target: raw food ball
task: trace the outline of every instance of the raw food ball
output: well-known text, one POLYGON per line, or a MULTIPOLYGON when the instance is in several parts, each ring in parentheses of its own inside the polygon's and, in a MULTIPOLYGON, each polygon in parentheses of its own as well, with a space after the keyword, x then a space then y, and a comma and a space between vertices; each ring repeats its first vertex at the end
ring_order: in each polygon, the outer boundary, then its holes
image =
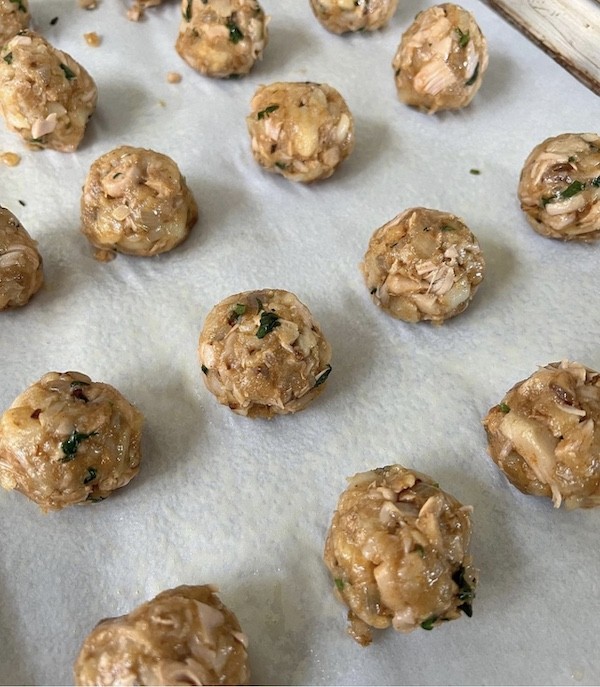
POLYGON ((43 282, 42 259, 37 248, 37 242, 33 240, 12 212, 0 206, 0 311, 10 308, 25 305, 39 289, 43 282))
POLYGON ((516 385, 507 393, 499 404, 491 408, 483 422, 487 433, 489 454, 513 485, 526 494, 551 497, 555 508, 564 503, 567 509, 600 507, 600 374, 576 362, 563 361, 559 363, 550 363, 516 385))
POLYGON ((248 685, 249 671, 247 664, 247 640, 236 617, 220 600, 213 585, 182 586, 162 592, 152 600, 141 605, 126 615, 101 621, 85 640, 74 666, 75 685, 248 685))
POLYGON ((9 129, 19 134, 33 148, 49 148, 64 152, 71 152, 76 150, 84 135, 86 125, 96 107, 97 97, 96 85, 88 72, 69 55, 55 48, 34 31, 23 31, 11 39, 0 51, 0 111, 9 129))
POLYGON ((89 377, 78 372, 49 372, 20 395, 0 418, 0 485, 6 489, 16 489, 38 504, 43 511, 58 510, 70 505, 103 500, 115 490, 127 484, 138 473, 140 460, 140 443, 143 415, 110 385, 91 381, 89 377))
POLYGON ((252 154, 257 162, 268 171, 278 173, 293 181, 309 182, 330 177, 340 163, 351 153, 354 146, 354 124, 352 115, 342 96, 331 85, 306 82, 278 82, 267 86, 259 86, 251 102, 251 113, 246 119, 251 141, 252 154))
POLYGON ((548 138, 533 149, 526 161, 522 171, 518 188, 518 195, 522 208, 532 228, 541 235, 557 239, 586 241, 600 239, 600 135, 591 133, 565 134, 548 138))
POLYGON ((394 317, 412 323, 426 319, 438 324, 464 311, 473 298, 484 276, 485 262, 476 238, 461 220, 452 214, 424 208, 412 208, 403 212, 377 230, 371 238, 361 268, 368 288, 375 303, 394 317))
POLYGON ((199 341, 199 356, 206 386, 222 404, 227 405, 236 413, 253 417, 271 417, 275 415, 292 413, 302 409, 321 392, 331 370, 331 348, 307 307, 292 293, 282 290, 262 290, 245 292, 228 297, 213 308, 207 317, 199 341))
POLYGON ((471 533, 471 507, 462 505, 429 477, 396 464, 357 474, 349 480, 350 484, 340 497, 326 541, 324 557, 326 565, 334 579, 336 595, 348 606, 349 633, 359 644, 366 646, 372 641, 371 628, 383 629, 392 625, 395 630, 407 633, 420 627, 430 630, 445 621, 460 618, 461 612, 471 617, 477 577, 468 550, 471 533))
POLYGON ((399 98, 405 103, 431 113, 441 110, 463 108, 469 104, 481 86, 483 75, 488 65, 487 43, 471 13, 454 4, 445 3, 425 9, 417 15, 414 22, 403 35, 392 64, 395 71, 395 80, 399 98))
POLYGON ((373 31, 381 28, 388 23, 396 11, 398 4, 398 0, 309 0, 312 10, 319 22, 328 30, 336 34, 366 30, 373 31))
POLYGON ((92 165, 84 185, 81 203, 81 230, 88 239, 100 251, 95 255, 100 259, 109 259, 114 256, 115 251, 140 256, 153 256, 173 249, 185 240, 198 218, 198 207, 176 163, 169 156, 150 150, 123 145, 98 158, 92 165))
POLYGON ((7 41, 20 31, 26 29, 30 24, 29 0, 0 0, 0 46, 4 45, 7 41))
POLYGON ((176 49, 180 56, 194 69, 208 76, 223 78, 248 74, 255 62, 261 58, 268 41, 267 26, 270 18, 264 13, 257 0, 182 0, 181 6, 183 15, 176 44, 176 49))

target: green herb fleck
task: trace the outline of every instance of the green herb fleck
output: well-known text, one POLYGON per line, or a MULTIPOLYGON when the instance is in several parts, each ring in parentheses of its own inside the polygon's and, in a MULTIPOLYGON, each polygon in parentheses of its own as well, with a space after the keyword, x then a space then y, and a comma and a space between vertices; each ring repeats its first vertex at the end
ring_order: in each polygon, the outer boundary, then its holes
POLYGON ((207 375, 209 370, 208 369, 205 365, 202 364, 201 367, 201 369, 204 375, 207 375))
POLYGON ((44 143, 43 138, 44 140, 44 136, 39 136, 41 137, 30 139, 30 143, 34 144, 38 144, 42 145, 44 143))
POLYGON ((572 155, 568 157, 568 162, 575 162, 577 158, 575 158, 577 157, 572 155))
MULTIPOLYGON (((581 192, 585 187, 585 183, 575 180, 567 187, 553 196, 542 198, 542 204, 544 207, 549 203, 570 198, 581 192)), ((595 186, 596 185, 597 179, 592 182, 595 186)))
POLYGON ((505 414, 507 414, 509 411, 510 413, 510 407, 505 403, 503 402, 498 405, 498 406, 501 412, 505 414))
POLYGON ((60 63, 60 67, 64 73, 65 77, 69 80, 76 78, 76 74, 66 65, 62 63, 60 63))
POLYGON ((279 109, 279 105, 275 104, 273 104, 258 112, 257 117, 258 120, 261 120, 265 118, 268 118, 270 114, 279 109))
POLYGON ((469 31, 463 32, 458 26, 455 30, 457 34, 459 47, 463 48, 467 46, 469 42, 470 38, 469 31))
POLYGON ((419 544, 416 544, 414 548, 414 551, 422 558, 424 558, 425 554, 425 550, 423 546, 419 544))
POLYGON ((123 175, 122 173, 118 172, 114 174, 112 178, 115 179, 123 175))
POLYGON ((319 386, 325 382, 329 376, 332 370, 332 365, 327 365, 325 369, 316 376, 315 381, 315 387, 319 386))
POLYGON ((472 617, 472 601, 475 597, 475 593, 474 589, 464 576, 465 570, 464 566, 461 566, 451 577, 458 587, 458 599, 463 602, 458 608, 465 613, 468 617, 472 617))
POLYGON ((591 181, 592 186, 597 187, 597 188, 600 187, 600 176, 597 177, 591 181))
POLYGON ((478 77, 479 73, 479 62, 478 62, 472 75, 469 80, 465 83, 466 86, 470 86, 474 84, 478 77))
POLYGON ((183 18, 188 22, 190 22, 192 17, 192 4, 193 0, 188 0, 188 2, 185 10, 183 14, 183 18))
POLYGON ((287 169, 288 165, 285 163, 278 161, 276 162, 275 163, 276 167, 283 170, 287 169))
POLYGON ((425 630, 432 630, 434 626, 434 623, 438 620, 438 616, 432 615, 434 616, 431 616, 421 623, 421 627, 425 630))
POLYGON ((256 333, 257 338, 261 339, 263 338, 276 327, 280 326, 279 317, 275 312, 262 311, 260 318, 260 325, 256 333))
POLYGON ((83 481, 84 484, 88 484, 97 478, 97 471, 95 468, 89 467, 87 469, 87 474, 83 481))
POLYGON ((228 322, 230 326, 234 326, 242 315, 246 312, 246 304, 236 304, 231 310, 228 318, 228 322))
POLYGON ((26 202, 22 200, 19 199, 18 201, 20 205, 22 205, 24 207, 26 206, 26 202))
POLYGON ((80 380, 75 380, 71 382, 70 386, 73 387, 89 386, 89 382, 87 382, 80 380))
POLYGON ((18 9, 24 13, 26 13, 27 9, 25 5, 23 4, 22 0, 10 0, 12 3, 17 5, 18 9))
POLYGON ((59 18, 60 17, 56 16, 50 21, 50 25, 54 26, 58 22, 59 18))
POLYGON ((229 39, 232 43, 236 44, 245 37, 237 25, 234 21, 232 17, 229 17, 226 23, 226 26, 229 31, 229 39))
POLYGON ((93 503, 97 503, 103 501, 106 497, 101 496, 97 496, 93 493, 95 492, 90 492, 85 500, 93 503))
POLYGON ((340 578, 335 578, 334 581, 336 586, 339 591, 342 591, 344 587, 344 581, 340 578))
POLYGON ((61 448, 65 456, 58 461, 64 463, 69 462, 75 458, 79 446, 82 441, 96 435, 98 432, 85 433, 81 433, 74 430, 69 437, 69 438, 61 443, 61 448))
POLYGON ((257 304, 257 312, 259 313, 264 309, 262 301, 258 298, 256 298, 257 304))
POLYGON ((370 294, 372 295, 376 294, 377 291, 377 287, 374 287, 370 289, 370 294))
POLYGON ((441 229, 442 232, 454 231, 455 229, 456 228, 449 225, 443 225, 441 229))
POLYGON ((11 65, 13 60, 13 56, 12 52, 10 52, 4 56, 3 59, 7 64, 11 65))
POLYGON ((481 173, 481 171, 479 169, 473 168, 469 170, 469 173, 473 175, 480 175, 481 173))

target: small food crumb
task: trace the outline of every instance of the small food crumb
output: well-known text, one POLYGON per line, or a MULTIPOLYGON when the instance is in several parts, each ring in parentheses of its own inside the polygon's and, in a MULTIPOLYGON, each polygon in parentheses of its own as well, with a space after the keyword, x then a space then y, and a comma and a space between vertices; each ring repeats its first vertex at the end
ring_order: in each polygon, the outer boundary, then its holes
POLYGON ((17 166, 21 160, 21 156, 15 153, 11 152, 5 152, 0 157, 1 160, 6 166, 13 167, 17 166))
POLYGON ((173 84, 178 83, 182 81, 182 77, 180 73, 176 72, 168 72, 167 75, 167 82, 173 84))
POLYGON ((473 168, 469 170, 470 174, 475 175, 480 175, 481 173, 482 172, 478 169, 473 168))
POLYGON ((86 43, 92 47, 97 47, 102 43, 102 38, 95 32, 89 32, 84 34, 84 38, 86 43))
POLYGON ((166 106, 166 101, 162 99, 161 98, 158 102, 159 106, 165 108, 166 106))
POLYGON ((80 8, 88 10, 92 10, 97 8, 97 0, 78 0, 79 6, 80 8))
POLYGON ((26 202, 22 200, 19 199, 18 201, 20 205, 24 207, 26 206, 26 202))
POLYGON ((59 19, 59 17, 55 17, 50 21, 50 25, 54 26, 58 21, 59 19))

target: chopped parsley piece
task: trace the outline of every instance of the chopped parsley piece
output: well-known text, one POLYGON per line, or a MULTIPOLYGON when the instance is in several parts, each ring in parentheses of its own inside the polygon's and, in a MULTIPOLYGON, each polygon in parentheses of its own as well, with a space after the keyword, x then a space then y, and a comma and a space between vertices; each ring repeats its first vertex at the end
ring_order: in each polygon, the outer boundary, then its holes
POLYGON ((23 206, 24 208, 26 205, 25 201, 21 200, 18 200, 19 204, 23 206))
POLYGON ((89 382, 87 382, 80 380, 75 380, 71 382, 70 386, 73 387, 89 386, 89 382))
POLYGON ((463 32, 458 26, 455 30, 457 34, 459 47, 463 48, 467 46, 469 42, 470 38, 469 31, 463 32))
POLYGON ((87 469, 87 474, 83 481, 84 484, 88 484, 94 480, 97 476, 97 471, 95 468, 89 467, 87 469))
POLYGON ((44 140, 44 136, 39 136, 41 137, 30 139, 30 143, 35 144, 42 144, 44 143, 43 138, 44 140))
POLYGON ((256 299, 257 303, 257 312, 260 313, 264 308, 262 302, 259 298, 256 299))
POLYGON ((480 170, 475 168, 471 168, 469 171, 470 174, 475 175, 480 175, 481 173, 481 171, 480 170))
POLYGON ((434 626, 434 623, 438 620, 438 616, 432 615, 434 616, 431 616, 421 623, 421 627, 425 630, 432 630, 434 626))
POLYGON ((120 172, 118 172, 114 174, 112 178, 114 179, 119 178, 117 177, 124 175, 120 172))
POLYGON ((329 376, 332 370, 332 365, 327 365, 325 369, 316 376, 315 381, 315 387, 319 386, 325 382, 329 376))
POLYGON ((94 492, 90 492, 85 500, 93 503, 97 503, 103 501, 107 497, 99 496, 95 495, 94 492))
POLYGON ((226 23, 226 26, 229 31, 229 39, 232 43, 236 44, 245 37, 237 25, 231 17, 229 17, 226 23))
POLYGON ((335 578, 334 581, 336 586, 339 591, 342 591, 344 587, 344 581, 340 578, 335 578))
POLYGON ((456 228, 449 225, 443 225, 441 229, 442 232, 454 231, 455 229, 456 228))
POLYGON ((23 3, 22 0, 10 0, 12 3, 17 5, 18 9, 24 13, 26 13, 27 9, 23 3))
POLYGON ((192 17, 192 4, 193 0, 188 0, 188 2, 184 13, 183 14, 183 18, 188 22, 190 22, 192 17))
POLYGON ((74 430, 69 437, 69 438, 61 443, 61 448, 65 456, 58 462, 64 463, 69 462, 75 458, 79 446, 82 441, 96 435, 98 432, 85 433, 81 433, 74 430))
MULTIPOLYGON (((575 180, 567 187, 553 196, 542 198, 542 204, 544 207, 549 203, 570 198, 581 192, 585 187, 585 183, 575 180)), ((597 179, 592 182, 595 187, 597 179)))
POLYGON ((236 304, 230 312, 228 319, 228 323, 230 326, 234 326, 242 315, 246 312, 246 304, 236 304))
POLYGON ((207 375, 209 370, 208 369, 205 365, 201 365, 201 369, 204 375, 207 375))
POLYGON ((13 60, 13 56, 12 52, 8 52, 3 58, 3 59, 7 64, 11 65, 13 60))
POLYGON ((600 187, 600 176, 597 177, 591 181, 592 186, 596 187, 600 187))
POLYGON ((76 74, 66 65, 62 63, 60 63, 60 68, 62 69, 67 80, 71 80, 75 78, 76 78, 76 74))
POLYGON ((261 339, 265 337, 267 334, 280 325, 279 316, 274 312, 262 311, 260 318, 260 325, 256 333, 257 338, 261 339))
POLYGON ((575 162, 577 158, 575 158, 577 157, 572 155, 568 157, 568 162, 575 162))
POLYGON ((276 162, 275 163, 276 167, 283 170, 287 169, 288 164, 278 161, 276 162))
POLYGON ((474 84, 478 77, 479 73, 479 62, 478 62, 472 75, 469 80, 465 83, 466 86, 470 86, 474 84))
POLYGON ((425 550, 423 546, 419 544, 416 544, 414 548, 414 550, 422 559, 425 555, 425 550))
POLYGON ((261 120, 265 118, 268 118, 270 114, 279 109, 279 105, 275 104, 273 104, 258 112, 257 117, 258 120, 261 120))
POLYGON ((55 17, 50 21, 50 25, 56 25, 59 19, 58 15, 57 17, 55 17))
POLYGON ((465 613, 468 617, 472 617, 472 601, 475 597, 475 592, 472 586, 464 577, 465 569, 462 565, 452 576, 453 581, 458 585, 458 599, 463 602, 458 608, 465 613))
POLYGON ((510 407, 505 403, 503 402, 498 405, 498 406, 501 412, 505 414, 507 414, 509 411, 510 413, 510 407))
POLYGON ((371 287, 370 294, 372 295, 376 294, 377 290, 377 287, 373 287, 372 289, 371 287))

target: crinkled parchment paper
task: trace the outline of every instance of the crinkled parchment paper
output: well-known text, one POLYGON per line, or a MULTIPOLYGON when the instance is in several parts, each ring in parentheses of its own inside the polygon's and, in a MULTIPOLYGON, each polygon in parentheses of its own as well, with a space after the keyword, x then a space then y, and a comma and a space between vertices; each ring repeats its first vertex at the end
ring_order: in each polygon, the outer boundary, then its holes
POLYGON ((137 24, 127 21, 122 0, 103 0, 96 11, 79 10, 73 0, 30 0, 36 26, 50 41, 83 63, 99 84, 99 106, 80 150, 74 154, 26 151, 18 138, 0 125, 0 150, 21 152, 23 160, 16 168, 0 167, 0 203, 15 212, 39 244, 45 263, 46 285, 25 309, 0 314, 0 407, 5 410, 20 392, 49 370, 79 370, 115 386, 146 414, 142 470, 129 486, 102 504, 45 515, 19 493, 0 493, 0 682, 66 684, 82 639, 100 618, 122 614, 164 589, 183 583, 216 583, 249 636, 252 682, 266 684, 571 684, 600 682, 598 595, 600 511, 556 512, 548 501, 524 496, 509 486, 487 455, 481 418, 509 387, 545 363, 567 357, 600 369, 600 245, 569 245, 542 238, 530 229, 517 205, 516 186, 525 157, 541 139, 567 131, 598 131, 600 100, 477 0, 462 3, 476 15, 490 45, 490 65, 480 92, 466 111, 429 116, 403 106, 396 97, 390 63, 402 32, 427 2, 403 0, 390 26, 375 35, 333 36, 316 22, 306 0, 263 0, 271 19, 271 40, 262 63, 245 79, 218 82, 192 72, 173 50, 180 17, 178 2, 167 0, 137 24), (321 558, 326 530, 346 476, 396 461, 431 474, 462 502, 474 505, 473 556, 482 573, 473 615, 429 632, 379 634, 371 648, 361 649, 345 634, 345 609, 335 600, 321 558), (265 421, 244 419, 219 406, 203 385, 195 351, 204 317, 214 304, 234 292, 261 287, 288 288, 310 307, 333 346, 333 371, 323 395, 301 414, 265 421), (441 327, 402 324, 373 307, 358 268, 372 231, 402 210, 419 204, 459 214, 480 239, 489 266, 486 279, 469 310, 441 327), (151 147, 176 159, 200 205, 200 221, 183 246, 153 260, 121 256, 109 264, 97 263, 79 229, 79 192, 92 160, 120 144, 151 147), (326 81, 343 93, 356 119, 356 150, 330 180, 307 187, 264 173, 251 158, 244 119, 256 86, 278 80, 326 81), (82 35, 93 30, 103 37, 100 48, 88 47, 82 35), (184 75, 180 84, 166 83, 169 70, 184 75))

